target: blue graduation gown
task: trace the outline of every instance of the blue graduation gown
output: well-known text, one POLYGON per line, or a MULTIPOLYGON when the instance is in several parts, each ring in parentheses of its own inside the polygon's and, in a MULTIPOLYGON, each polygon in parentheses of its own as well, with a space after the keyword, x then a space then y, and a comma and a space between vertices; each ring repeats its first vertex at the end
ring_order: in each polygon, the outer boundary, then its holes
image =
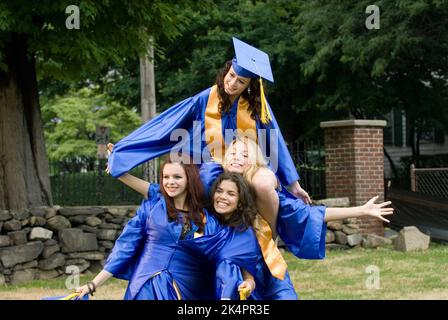
MULTIPOLYGON (((194 96, 186 99, 174 105, 155 118, 146 123, 117 143, 109 159, 110 174, 116 178, 142 163, 170 152, 173 147, 181 148, 182 152, 190 154, 196 163, 208 161, 211 157, 205 141, 205 114, 211 87, 194 96), (184 129, 188 132, 188 136, 174 134, 173 139, 169 139, 175 129, 184 129)), ((258 118, 255 123, 258 133, 260 146, 272 158, 277 150, 278 167, 276 173, 279 179, 284 185, 288 185, 300 179, 272 111, 268 105, 273 120, 265 126, 258 118), (270 133, 274 128, 277 133, 277 148, 269 148, 274 142, 270 140, 270 133), (260 135, 260 129, 266 129, 268 138, 264 142, 260 135)), ((226 129, 237 129, 238 98, 229 112, 221 116, 222 133, 224 137, 226 129)))
POLYGON ((256 241, 251 241, 249 232, 236 234, 231 228, 221 226, 216 218, 204 211, 206 221, 203 237, 179 240, 182 227, 180 223, 169 221, 166 211, 166 205, 158 184, 151 184, 148 193, 148 199, 143 201, 135 216, 130 220, 117 240, 103 268, 118 278, 129 280, 124 299, 167 300, 185 299, 183 300, 233 298, 235 288, 241 281, 241 277, 237 275, 228 279, 225 286, 215 290, 216 279, 220 279, 219 267, 233 268, 237 265, 249 270, 254 270, 256 262, 256 241), (241 250, 233 251, 234 246, 241 246, 241 250), (179 289, 180 297, 178 296, 175 286, 179 289))
MULTIPOLYGON (((107 260, 104 269, 118 278, 129 280, 124 299, 174 300, 179 298, 176 293, 175 286, 179 288, 181 299, 208 299, 213 296, 213 289, 209 284, 213 283, 213 275, 211 265, 209 268, 207 259, 194 252, 180 249, 179 240, 182 228, 180 223, 168 220, 166 204, 157 184, 150 184, 148 199, 143 201, 136 214, 127 224, 122 233, 115 243, 114 247, 107 260)), ((213 232, 213 220, 206 213, 207 223, 204 232, 213 232)))
POLYGON ((196 250, 207 257, 213 263, 215 270, 215 299, 225 299, 238 300, 239 296, 238 287, 243 280, 241 270, 241 268, 246 270, 252 274, 256 274, 256 267, 259 257, 259 252, 257 240, 253 229, 240 230, 230 227, 222 227, 213 235, 205 235, 201 237, 184 241, 181 245, 187 246, 192 250, 196 250))
MULTIPOLYGON (((325 256, 325 247, 326 225, 324 220, 325 212, 325 206, 310 206, 305 204, 302 200, 297 198, 288 192, 283 186, 281 190, 277 190, 279 198, 279 211, 277 221, 277 232, 287 247, 296 257, 306 259, 323 259, 325 256)), ((267 299, 272 300, 283 299, 292 300, 298 299, 288 273, 283 281, 272 277, 258 247, 259 255, 255 277, 257 283, 257 287, 251 298, 258 299, 267 299)), ((212 185, 217 176, 223 172, 223 167, 215 162, 203 163, 200 169, 200 177, 208 194, 212 185)))

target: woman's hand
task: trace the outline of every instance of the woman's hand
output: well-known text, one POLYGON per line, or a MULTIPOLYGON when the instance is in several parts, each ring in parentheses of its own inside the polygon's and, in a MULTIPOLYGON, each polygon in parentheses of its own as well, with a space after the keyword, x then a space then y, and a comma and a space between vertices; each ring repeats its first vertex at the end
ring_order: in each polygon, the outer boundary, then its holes
POLYGON ((291 184, 291 192, 297 197, 303 200, 305 204, 311 204, 312 202, 312 201, 308 193, 303 189, 301 187, 298 181, 295 181, 295 182, 291 184))
POLYGON ((79 294, 79 298, 80 300, 84 297, 83 296, 90 293, 89 287, 86 285, 82 285, 84 286, 79 287, 74 291, 79 294))
POLYGON ((379 196, 375 196, 362 206, 362 209, 365 215, 373 216, 382 220, 389 223, 390 221, 384 218, 383 215, 388 215, 393 214, 394 209, 390 207, 388 208, 383 208, 391 204, 391 201, 389 201, 377 204, 373 203, 378 199, 379 196))
POLYGON ((255 288, 255 284, 254 280, 250 279, 248 279, 244 281, 239 285, 238 290, 240 293, 241 300, 246 299, 250 296, 255 288))
MULTIPOLYGON (((114 144, 110 143, 108 143, 107 146, 107 153, 108 157, 109 157, 113 150, 114 146, 114 144)), ((107 168, 106 166, 105 172, 108 174, 110 174, 109 163, 107 163, 107 168)))

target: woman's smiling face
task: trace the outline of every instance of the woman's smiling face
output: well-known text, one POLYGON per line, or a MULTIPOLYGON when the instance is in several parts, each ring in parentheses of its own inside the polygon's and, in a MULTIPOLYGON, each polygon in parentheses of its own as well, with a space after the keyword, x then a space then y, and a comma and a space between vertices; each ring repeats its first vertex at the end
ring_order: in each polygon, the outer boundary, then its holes
POLYGON ((243 173, 246 168, 250 165, 248 151, 246 144, 238 140, 233 143, 230 147, 231 148, 226 156, 225 163, 225 169, 231 172, 243 173))
POLYGON ((175 197, 183 196, 187 191, 187 179, 185 171, 180 163, 167 163, 163 169, 163 174, 162 181, 163 187, 168 195, 172 198, 177 198, 175 197))
POLYGON ((236 211, 238 204, 239 198, 239 194, 237 185, 233 181, 227 180, 223 180, 218 186, 213 196, 213 201, 215 212, 228 218, 236 211))
POLYGON ((238 96, 249 86, 251 79, 249 78, 238 76, 234 70, 231 66, 225 77, 224 78, 224 89, 227 94, 232 97, 236 97, 238 96))

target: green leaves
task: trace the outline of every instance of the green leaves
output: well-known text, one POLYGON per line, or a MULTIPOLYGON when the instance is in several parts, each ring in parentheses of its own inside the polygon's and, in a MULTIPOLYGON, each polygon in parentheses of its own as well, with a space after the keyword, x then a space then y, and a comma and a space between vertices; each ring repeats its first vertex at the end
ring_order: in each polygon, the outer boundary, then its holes
POLYGON ((110 138, 111 142, 116 142, 141 125, 141 121, 137 113, 109 99, 103 95, 94 95, 91 89, 83 89, 61 98, 60 96, 48 101, 43 101, 42 106, 43 121, 45 124, 45 136, 48 156, 52 160, 60 160, 68 158, 89 157, 94 158, 96 154, 97 148, 95 142, 96 125, 110 127, 110 138))
POLYGON ((117 62, 126 57, 138 57, 146 48, 149 35, 154 36, 156 40, 163 39, 173 40, 189 21, 189 17, 183 14, 184 10, 197 7, 194 1, 168 2, 154 0, 121 2, 104 0, 90 1, 85 0, 78 3, 80 18, 80 29, 66 29, 65 22, 70 14, 65 13, 65 9, 71 3, 57 3, 50 1, 39 1, 35 2, 23 1, 8 2, 0 4, 0 44, 8 39, 10 32, 23 33, 29 35, 29 51, 32 55, 37 54, 42 65, 40 69, 48 76, 54 72, 55 77, 59 75, 56 69, 45 69, 47 62, 53 61, 53 67, 58 66, 64 73, 64 77, 69 78, 80 79, 98 71, 113 61, 117 62))
POLYGON ((0 32, 3 32, 8 30, 11 23, 11 21, 13 18, 11 12, 7 6, 3 3, 0 3, 0 32))
POLYGON ((199 92, 213 83, 218 69, 234 55, 231 38, 235 36, 269 53, 276 83, 268 88, 268 99, 287 139, 291 141, 318 133, 319 121, 346 118, 351 114, 360 117, 380 116, 394 107, 400 106, 417 117, 429 117, 444 114, 441 107, 447 103, 447 85, 441 85, 448 77, 448 5, 446 1, 407 0, 395 1, 380 0, 374 3, 380 8, 380 30, 369 30, 365 27, 366 7, 372 3, 368 0, 358 1, 248 1, 223 0, 195 5, 189 2, 173 3, 132 1, 125 5, 114 3, 113 7, 106 1, 84 4, 93 6, 86 28, 79 35, 70 33, 70 38, 76 38, 76 45, 72 46, 69 38, 61 48, 61 39, 46 44, 46 49, 37 51, 42 74, 54 73, 65 79, 68 74, 84 72, 84 77, 101 84, 100 88, 122 104, 134 107, 139 105, 138 55, 124 57, 134 51, 155 30, 164 30, 155 34, 156 51, 155 70, 158 109, 163 110, 182 99, 199 92), (112 70, 118 71, 121 77, 113 77, 112 82, 106 82, 104 75, 112 70), (48 51, 65 59, 45 59, 48 51), (141 32, 136 21, 141 21, 146 32, 141 32))

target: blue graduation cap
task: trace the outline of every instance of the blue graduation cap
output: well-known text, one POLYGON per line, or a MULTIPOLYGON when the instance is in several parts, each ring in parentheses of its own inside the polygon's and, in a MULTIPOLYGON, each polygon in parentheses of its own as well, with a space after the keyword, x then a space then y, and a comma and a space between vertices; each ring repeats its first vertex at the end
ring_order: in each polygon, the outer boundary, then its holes
POLYGON ((268 55, 264 52, 232 36, 236 56, 232 61, 232 67, 239 76, 249 78, 255 78, 259 77, 261 101, 261 121, 265 124, 272 120, 268 106, 267 105, 262 82, 262 78, 274 83, 274 81, 268 55))
POLYGON ((268 54, 238 39, 234 37, 232 37, 236 56, 232 61, 232 66, 237 74, 243 77, 252 78, 261 77, 271 82, 274 82, 268 54))

